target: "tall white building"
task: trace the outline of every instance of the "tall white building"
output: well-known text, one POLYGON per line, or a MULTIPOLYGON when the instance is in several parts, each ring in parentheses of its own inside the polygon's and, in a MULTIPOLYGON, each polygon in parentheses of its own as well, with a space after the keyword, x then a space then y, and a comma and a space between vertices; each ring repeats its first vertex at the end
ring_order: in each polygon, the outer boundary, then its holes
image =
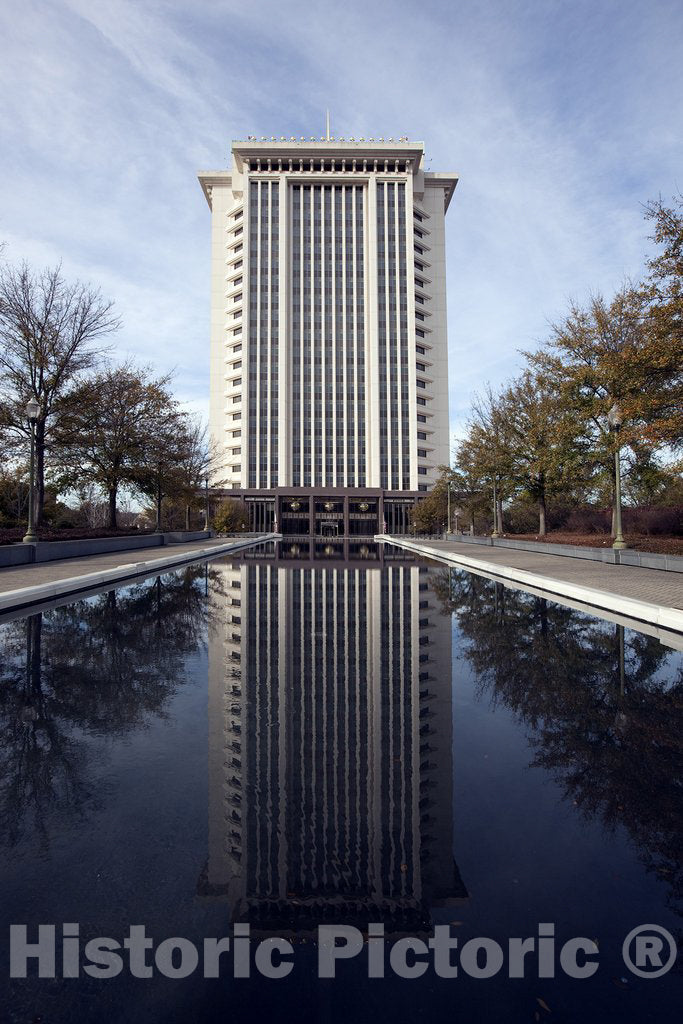
POLYGON ((281 526, 291 512, 288 533, 349 533, 350 516, 366 515, 368 536, 376 533, 383 520, 398 529, 415 498, 430 488, 449 456, 445 238, 445 214, 458 180, 454 174, 424 171, 424 145, 401 139, 252 139, 233 143, 231 170, 200 173, 199 179, 212 212, 212 293, 210 430, 224 457, 219 479, 251 504, 254 527, 281 526))

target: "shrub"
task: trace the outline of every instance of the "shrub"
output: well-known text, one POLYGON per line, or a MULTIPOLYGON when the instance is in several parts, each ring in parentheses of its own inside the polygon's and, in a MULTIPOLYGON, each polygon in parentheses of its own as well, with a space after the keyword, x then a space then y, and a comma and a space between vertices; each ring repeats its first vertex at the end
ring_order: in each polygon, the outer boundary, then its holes
POLYGON ((568 532, 590 534, 603 534, 611 532, 611 510, 589 508, 575 509, 567 516, 565 527, 568 532))
POLYGON ((242 502, 232 499, 227 499, 220 502, 212 521, 213 528, 219 533, 234 533, 248 530, 249 526, 249 520, 245 506, 242 502))
POLYGON ((666 508, 641 506, 636 508, 624 508, 623 513, 624 529, 632 533, 648 535, 660 535, 679 536, 683 534, 683 506, 666 508))

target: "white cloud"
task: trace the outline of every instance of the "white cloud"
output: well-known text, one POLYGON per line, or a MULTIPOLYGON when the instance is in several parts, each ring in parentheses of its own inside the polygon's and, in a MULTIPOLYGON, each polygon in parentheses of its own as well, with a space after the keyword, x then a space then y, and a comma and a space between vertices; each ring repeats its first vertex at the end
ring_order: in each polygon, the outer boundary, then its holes
POLYGON ((70 0, 62 4, 33 0, 0 13, 6 57, 0 69, 2 154, 0 176, 5 203, 0 211, 0 237, 11 242, 6 256, 52 262, 63 256, 66 271, 91 279, 115 299, 126 324, 116 344, 165 370, 176 365, 179 394, 203 408, 208 387, 208 212, 194 175, 199 167, 226 166, 230 138, 256 134, 320 134, 328 106, 338 134, 407 134, 425 140, 432 169, 457 170, 462 176, 448 216, 452 426, 462 424, 471 394, 489 380, 496 386, 519 368, 518 349, 536 346, 570 295, 584 296, 591 287, 608 293, 627 275, 639 272, 646 243, 640 203, 661 192, 670 196, 680 184, 681 141, 674 109, 683 87, 679 42, 683 17, 676 3, 559 2, 416 3, 339 3, 131 2, 124 0, 70 0))

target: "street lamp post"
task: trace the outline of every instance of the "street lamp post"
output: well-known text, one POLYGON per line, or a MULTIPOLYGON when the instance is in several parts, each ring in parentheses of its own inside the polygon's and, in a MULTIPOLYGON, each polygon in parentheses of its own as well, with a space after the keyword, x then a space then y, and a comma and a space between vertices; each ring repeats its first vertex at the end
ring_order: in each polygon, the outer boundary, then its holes
POLYGON ((161 533, 161 520, 162 498, 161 471, 161 464, 158 460, 157 464, 156 499, 156 516, 155 533, 161 533))
POLYGON ((447 524, 446 535, 450 534, 451 526, 451 482, 449 479, 447 486, 447 524))
POLYGON ((40 410, 39 404, 35 398, 31 398, 26 407, 26 413, 30 423, 30 469, 29 492, 28 522, 26 535, 22 538, 24 543, 35 543, 38 539, 35 533, 34 522, 35 490, 35 429, 36 423, 40 410))
POLYGON ((208 475, 205 479, 205 530, 208 531, 209 529, 209 517, 210 513, 209 504, 209 480, 208 475))
POLYGON ((622 534, 621 484, 619 432, 623 422, 623 416, 619 405, 615 402, 608 412, 608 422, 611 430, 615 435, 615 537, 612 547, 618 551, 627 547, 622 534))
POLYGON ((500 536, 498 529, 498 510, 497 487, 496 482, 494 478, 493 485, 493 528, 491 536, 492 538, 496 538, 500 536))

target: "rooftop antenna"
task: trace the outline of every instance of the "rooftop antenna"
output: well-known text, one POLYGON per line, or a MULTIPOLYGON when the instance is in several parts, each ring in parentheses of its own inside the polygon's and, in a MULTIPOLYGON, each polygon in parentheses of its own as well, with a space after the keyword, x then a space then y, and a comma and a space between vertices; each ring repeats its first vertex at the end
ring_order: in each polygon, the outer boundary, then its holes
POLYGON ((330 142, 330 115, 329 108, 326 112, 326 140, 330 142))

